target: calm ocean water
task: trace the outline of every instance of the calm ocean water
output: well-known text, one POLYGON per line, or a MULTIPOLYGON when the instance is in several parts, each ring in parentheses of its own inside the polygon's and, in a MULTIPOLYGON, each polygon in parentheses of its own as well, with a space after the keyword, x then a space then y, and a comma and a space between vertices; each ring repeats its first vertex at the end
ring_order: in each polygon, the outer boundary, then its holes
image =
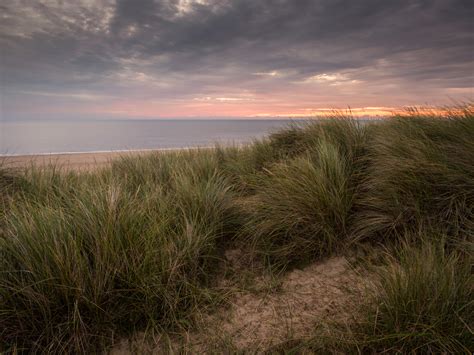
POLYGON ((275 119, 199 119, 187 120, 111 120, 70 122, 52 121, 38 121, 0 122, 0 155, 39 154, 51 153, 108 151, 139 149, 174 148, 193 146, 209 146, 215 143, 228 144, 236 144, 248 142, 255 138, 261 137, 288 124, 303 121, 275 119))

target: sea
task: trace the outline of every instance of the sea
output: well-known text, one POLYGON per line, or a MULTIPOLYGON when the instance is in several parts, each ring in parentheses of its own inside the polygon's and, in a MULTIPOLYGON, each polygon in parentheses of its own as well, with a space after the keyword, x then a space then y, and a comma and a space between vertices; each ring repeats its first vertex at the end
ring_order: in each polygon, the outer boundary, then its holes
POLYGON ((0 121, 0 155, 19 155, 65 153, 101 152, 135 150, 158 149, 171 149, 189 147, 208 147, 216 144, 227 145, 238 145, 248 143, 289 125, 296 124, 302 124, 306 120, 292 119, 251 119, 247 118, 235 119, 213 119, 135 119, 121 120, 113 119, 73 121, 45 120, 0 121))

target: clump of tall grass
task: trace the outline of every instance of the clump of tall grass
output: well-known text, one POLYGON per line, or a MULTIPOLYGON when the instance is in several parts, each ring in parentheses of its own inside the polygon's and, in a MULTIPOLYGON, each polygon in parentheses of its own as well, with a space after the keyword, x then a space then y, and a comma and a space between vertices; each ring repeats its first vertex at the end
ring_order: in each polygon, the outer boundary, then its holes
POLYGON ((359 238, 376 237, 382 238, 427 229, 433 229, 459 237, 471 235, 474 228, 474 115, 472 108, 466 108, 461 114, 444 116, 427 116, 413 112, 394 118, 374 126, 373 140, 370 145, 367 158, 369 165, 364 185, 365 192, 359 206, 357 234, 359 238))
POLYGON ((217 153, 211 150, 206 149, 202 150, 186 150, 173 152, 149 154, 138 158, 126 156, 114 162, 112 166, 112 175, 119 178, 124 184, 126 188, 137 192, 143 199, 147 198, 148 192, 158 188, 166 195, 172 196, 175 200, 179 198, 178 206, 184 214, 195 215, 200 212, 208 227, 214 220, 219 224, 221 212, 225 214, 226 219, 229 223, 223 226, 221 232, 227 235, 235 233, 235 229, 240 224, 233 199, 236 195, 230 190, 235 190, 227 177, 220 168, 217 153), (217 200, 213 200, 216 196, 226 201, 226 208, 219 213, 219 209, 223 206, 217 200), (212 188, 220 187, 222 194, 213 193, 212 188), (200 208, 195 204, 201 204, 200 208))
MULTIPOLYGON (((28 184, 28 197, 18 197, 8 205, 0 238, 0 337, 3 350, 7 350, 9 345, 36 351, 63 352, 88 352, 94 345, 110 342, 116 334, 126 334, 150 325, 164 328, 176 326, 189 319, 192 309, 208 299, 212 293, 208 286, 215 274, 216 242, 226 231, 232 205, 232 199, 226 180, 217 172, 209 173, 205 180, 198 170, 185 173, 179 170, 172 173, 172 186, 149 182, 131 184, 108 171, 85 176, 81 174, 59 175, 49 190, 40 188, 36 198, 32 186, 50 185, 50 173, 35 172, 35 181, 28 184), (70 184, 77 179, 81 184, 70 184)), ((135 174, 132 168, 121 168, 130 170, 126 176, 135 174)))
POLYGON ((274 153, 266 142, 256 141, 250 146, 246 146, 240 147, 236 146, 232 147, 216 147, 216 157, 219 163, 219 168, 227 177, 236 191, 247 194, 251 194, 254 192, 252 187, 258 174, 271 162, 275 161, 274 153))
POLYGON ((216 154, 220 168, 232 182, 235 189, 247 194, 252 194, 256 192, 255 188, 258 183, 259 175, 269 169, 273 165, 280 162, 289 160, 307 151, 308 147, 307 140, 313 134, 308 134, 308 127, 312 126, 311 121, 296 123, 290 124, 286 127, 271 133, 269 136, 259 140, 255 140, 249 145, 229 147, 216 147, 216 154))
MULTIPOLYGON (((474 343, 472 335, 472 326, 474 319, 472 260, 472 255, 456 251, 450 253, 445 250, 446 235, 428 238, 424 235, 418 237, 424 240, 417 246, 403 243, 395 253, 386 253, 382 266, 369 266, 372 271, 371 282, 367 283, 362 294, 357 293, 358 304, 353 303, 353 312, 344 323, 336 322, 323 322, 314 332, 314 336, 308 339, 297 339, 291 344, 282 344, 286 353, 357 353, 361 354, 392 353, 402 354, 409 353, 426 354, 447 353, 451 354, 470 353, 474 350, 474 343)), ((414 236, 408 236, 405 240, 412 241, 414 236)))
POLYGON ((419 249, 406 245, 396 258, 390 256, 386 266, 379 270, 375 288, 369 292, 371 301, 363 311, 363 321, 357 324, 356 337, 363 341, 358 346, 363 349, 377 352, 385 351, 407 353, 411 352, 434 353, 470 353, 474 348, 471 328, 474 323, 473 283, 474 279, 471 272, 472 257, 455 252, 448 254, 439 241, 432 243, 424 243, 419 249))
POLYGON ((264 256, 272 264, 283 266, 297 262, 306 261, 330 254, 343 245, 344 240, 349 230, 350 216, 357 187, 354 177, 358 172, 358 155, 352 149, 352 142, 347 142, 348 137, 358 137, 357 143, 362 145, 365 138, 364 129, 348 121, 343 123, 335 121, 308 127, 308 131, 317 131, 318 135, 306 137, 305 152, 292 159, 275 164, 265 174, 261 174, 255 186, 256 195, 248 202, 248 207, 251 212, 243 232, 255 247, 256 251, 264 256))
POLYGON ((253 141, 251 145, 236 147, 216 147, 216 154, 220 168, 232 182, 235 188, 247 194, 254 194, 258 189, 258 183, 262 174, 269 170, 273 165, 283 162, 287 162, 301 155, 308 153, 313 147, 317 146, 320 139, 330 140, 334 144, 352 161, 358 160, 363 153, 367 137, 366 129, 362 129, 357 121, 348 116, 342 114, 332 119, 324 121, 310 120, 291 124, 284 128, 272 133, 268 137, 253 141))
POLYGON ((144 185, 159 185, 168 188, 173 182, 176 172, 181 171, 185 171, 190 174, 197 175, 203 179, 207 179, 215 174, 218 168, 215 154, 212 150, 204 149, 198 149, 196 150, 189 150, 162 152, 155 152, 141 156, 125 155, 119 159, 112 162, 112 174, 120 178, 132 190, 144 185))
POLYGON ((216 147, 215 155, 218 160, 220 169, 229 179, 232 183, 234 189, 248 195, 255 193, 255 188, 261 173, 267 170, 276 163, 289 159, 302 151, 301 147, 292 149, 292 144, 296 144, 294 136, 302 137, 303 130, 295 126, 291 126, 287 128, 272 134, 267 138, 256 140, 250 145, 229 147, 216 147))

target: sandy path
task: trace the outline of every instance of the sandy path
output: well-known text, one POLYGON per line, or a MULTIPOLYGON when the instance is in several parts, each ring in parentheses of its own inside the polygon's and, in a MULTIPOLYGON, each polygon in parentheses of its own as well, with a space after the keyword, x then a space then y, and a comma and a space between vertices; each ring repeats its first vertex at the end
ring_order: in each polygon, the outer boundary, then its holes
POLYGON ((303 339, 309 337, 326 320, 344 322, 353 316, 355 304, 359 304, 366 279, 352 268, 345 257, 333 257, 326 260, 309 265, 303 269, 294 270, 281 277, 279 289, 266 292, 243 290, 234 294, 230 300, 230 306, 225 306, 207 315, 204 314, 197 329, 174 339, 162 338, 158 335, 154 340, 139 332, 135 338, 125 340, 116 345, 110 353, 114 355, 126 355, 134 353, 155 354, 168 353, 167 348, 174 348, 176 353, 219 353, 224 349, 231 352, 258 353, 291 339, 303 339))
MULTIPOLYGON (((334 257, 324 261, 314 263, 300 270, 295 270, 283 276, 279 292, 272 292, 265 294, 250 292, 239 292, 231 302, 231 307, 215 314, 208 318, 203 328, 208 330, 213 336, 206 341, 231 341, 233 346, 237 349, 251 352, 256 349, 257 352, 292 338, 304 338, 312 334, 319 323, 325 319, 340 321, 347 319, 352 312, 348 310, 359 294, 356 290, 362 285, 361 278, 350 266, 346 259, 342 257, 334 257)), ((200 334, 194 339, 194 346, 198 349, 206 346, 200 340, 206 338, 200 334)))

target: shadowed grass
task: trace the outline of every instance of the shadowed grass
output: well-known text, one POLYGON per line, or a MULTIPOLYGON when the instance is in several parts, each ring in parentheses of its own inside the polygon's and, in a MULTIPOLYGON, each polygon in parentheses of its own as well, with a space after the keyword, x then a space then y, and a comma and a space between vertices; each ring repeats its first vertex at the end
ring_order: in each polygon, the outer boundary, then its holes
POLYGON ((384 351, 436 353, 468 353, 474 349, 474 344, 471 327, 474 323, 474 293, 472 287, 474 279, 472 275, 469 258, 458 253, 447 254, 440 243, 433 244, 429 243, 416 249, 406 246, 399 254, 397 259, 392 258, 383 269, 378 272, 378 281, 372 295, 372 302, 364 312, 365 324, 360 325, 367 337, 365 349, 384 351))

